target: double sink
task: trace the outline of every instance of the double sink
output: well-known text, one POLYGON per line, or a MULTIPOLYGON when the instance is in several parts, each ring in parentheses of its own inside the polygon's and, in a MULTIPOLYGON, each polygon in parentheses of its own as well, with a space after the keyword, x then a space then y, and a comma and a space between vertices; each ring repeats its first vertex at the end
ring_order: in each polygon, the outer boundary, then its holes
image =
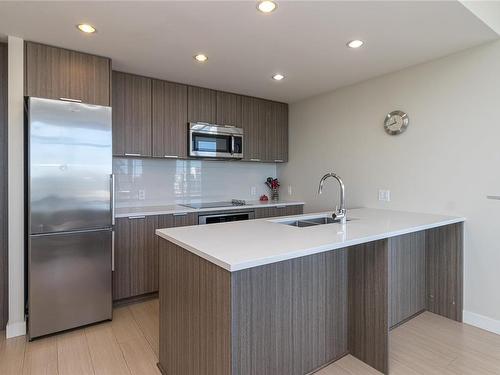
MULTIPOLYGON (((272 221, 274 222, 291 226, 300 227, 307 227, 321 225, 336 223, 338 223, 341 221, 328 216, 320 216, 316 217, 306 216, 295 218, 294 219, 276 220, 272 221)), ((348 218, 347 221, 351 221, 348 218)))

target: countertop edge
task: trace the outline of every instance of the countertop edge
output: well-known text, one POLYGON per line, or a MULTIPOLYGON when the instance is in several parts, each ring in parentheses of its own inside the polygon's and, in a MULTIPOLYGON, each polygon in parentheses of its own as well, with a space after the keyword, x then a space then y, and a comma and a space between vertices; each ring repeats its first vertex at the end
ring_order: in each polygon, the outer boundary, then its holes
MULTIPOLYGON (((242 206, 234 206, 214 208, 209 208, 197 209, 186 207, 181 207, 173 209, 167 210, 149 211, 146 209, 143 211, 130 212, 115 214, 115 218, 125 218, 133 216, 152 216, 161 215, 176 214, 193 213, 208 212, 223 211, 240 210, 260 208, 276 207, 285 206, 301 205, 305 205, 305 202, 297 201, 298 202, 291 201, 289 202, 283 202, 255 204, 250 204, 242 206)), ((117 208, 120 209, 127 209, 125 208, 117 208)))
POLYGON ((219 266, 229 272, 233 272, 297 258, 329 251, 340 249, 365 243, 389 238, 430 229, 453 224, 461 223, 467 220, 463 217, 457 217, 433 223, 421 225, 371 236, 363 237, 340 243, 328 244, 317 247, 309 248, 294 252, 271 257, 258 259, 250 261, 231 265, 219 259, 209 255, 178 240, 162 232, 160 228, 154 232, 162 238, 167 240, 219 266))

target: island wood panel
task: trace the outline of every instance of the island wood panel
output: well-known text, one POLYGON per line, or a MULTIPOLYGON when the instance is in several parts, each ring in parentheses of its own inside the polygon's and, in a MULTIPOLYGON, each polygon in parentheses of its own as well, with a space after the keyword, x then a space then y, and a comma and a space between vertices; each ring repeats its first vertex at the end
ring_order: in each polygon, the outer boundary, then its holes
POLYGON ((8 153, 7 136, 7 79, 7 67, 8 63, 7 58, 8 49, 6 43, 0 43, 0 214, 3 219, 0 223, 0 330, 4 329, 8 320, 8 220, 7 211, 8 207, 7 192, 7 183, 8 179, 7 172, 8 153))
POLYGON ((348 248, 325 252, 326 276, 327 283, 326 292, 326 322, 325 329, 329 334, 327 337, 326 344, 327 361, 331 362, 339 358, 348 352, 348 321, 349 317, 348 302, 348 248))
POLYGON ((301 375, 311 372, 347 353, 347 249, 342 249, 239 271, 232 274, 232 327, 233 375, 301 375))
POLYGON ((240 95, 225 92, 217 91, 217 100, 216 123, 219 125, 229 125, 238 127, 242 127, 242 96, 240 95))
POLYGON ((54 99, 65 98, 80 100, 85 103, 110 106, 110 82, 111 60, 107 58, 64 49, 31 42, 25 42, 25 95, 30 96, 54 99))
POLYGON ((112 113, 113 131, 113 155, 122 156, 129 154, 137 156, 152 156, 152 130, 151 113, 152 109, 151 96, 151 79, 131 74, 113 71, 112 80, 112 101, 113 109, 112 113))
POLYGON ((188 103, 187 107, 188 111, 188 122, 201 122, 214 123, 216 122, 217 104, 217 93, 215 90, 192 86, 188 86, 188 103))
POLYGON ((172 156, 182 158, 187 157, 187 86, 180 84, 157 80, 152 80, 152 123, 153 145, 153 156, 158 157, 167 157, 172 156))
POLYGON ((390 238, 389 240, 389 326, 392 327, 402 322, 420 312, 426 310, 426 265, 425 256, 426 250, 425 243, 426 231, 423 231, 390 238))
POLYGON ((163 374, 174 375, 231 375, 231 273, 167 241, 162 239, 160 243, 160 331, 159 366, 163 374))
POLYGON ((457 321, 462 322, 463 298, 463 223, 459 223, 431 229, 426 231, 426 270, 427 308, 429 311, 457 321))
POLYGON ((267 375, 278 374, 294 374, 293 365, 293 339, 292 294, 293 290, 292 279, 292 262, 282 262, 245 270, 232 274, 232 375, 257 374, 267 375))
POLYGON ((388 363, 389 358, 388 337, 389 333, 388 314, 388 239, 377 241, 351 247, 348 250, 348 277, 349 289, 348 293, 349 308, 348 331, 348 349, 351 354, 384 374, 389 374, 388 363))

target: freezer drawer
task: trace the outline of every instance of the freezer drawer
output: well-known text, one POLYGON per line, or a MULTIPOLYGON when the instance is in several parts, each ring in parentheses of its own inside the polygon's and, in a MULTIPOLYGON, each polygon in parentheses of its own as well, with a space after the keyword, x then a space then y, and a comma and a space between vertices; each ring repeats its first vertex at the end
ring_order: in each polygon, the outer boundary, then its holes
POLYGON ((112 273, 111 269, 112 255, 112 230, 92 231, 30 236, 28 253, 29 333, 29 339, 44 335, 112 318, 112 273))

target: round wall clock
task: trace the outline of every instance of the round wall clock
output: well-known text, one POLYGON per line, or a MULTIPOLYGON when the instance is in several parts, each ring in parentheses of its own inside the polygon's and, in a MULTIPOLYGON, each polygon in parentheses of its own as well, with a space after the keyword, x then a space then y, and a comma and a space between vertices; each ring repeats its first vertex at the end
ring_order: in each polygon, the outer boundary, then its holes
POLYGON ((405 112, 398 110, 389 113, 385 118, 384 124, 384 128, 387 133, 391 135, 397 135, 403 133, 407 128, 409 124, 409 117, 405 112))

